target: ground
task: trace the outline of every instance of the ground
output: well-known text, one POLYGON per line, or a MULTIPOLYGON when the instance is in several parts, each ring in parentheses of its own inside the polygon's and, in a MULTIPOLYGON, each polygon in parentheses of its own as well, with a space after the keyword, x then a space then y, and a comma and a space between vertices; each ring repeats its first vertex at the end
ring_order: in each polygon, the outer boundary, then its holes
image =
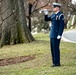
POLYGON ((23 56, 11 58, 0 59, 0 66, 6 66, 14 64, 16 64, 28 61, 35 59, 35 55, 31 55, 33 56, 30 55, 28 56, 23 56))
POLYGON ((61 54, 61 67, 54 67, 56 68, 51 67, 52 63, 51 59, 51 55, 49 41, 49 34, 39 33, 41 34, 37 34, 33 35, 35 38, 37 40, 31 43, 22 44, 7 46, 5 46, 0 49, 0 60, 2 61, 7 60, 7 62, 15 61, 15 63, 9 64, 9 63, 5 65, 0 66, 0 75, 76 75, 76 45, 75 43, 71 43, 62 41, 60 46, 61 52, 60 50, 61 54), (25 61, 28 57, 29 61, 25 61), (17 64, 16 62, 16 58, 18 62, 17 64), (29 59, 30 58, 32 59, 29 59))

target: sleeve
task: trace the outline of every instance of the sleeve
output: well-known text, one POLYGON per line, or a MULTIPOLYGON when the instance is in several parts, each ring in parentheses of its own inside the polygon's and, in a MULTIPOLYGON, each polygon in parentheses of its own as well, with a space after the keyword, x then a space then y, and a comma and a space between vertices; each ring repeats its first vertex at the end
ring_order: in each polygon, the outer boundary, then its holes
POLYGON ((62 35, 64 28, 64 15, 62 13, 59 17, 60 20, 59 21, 60 26, 59 24, 59 30, 58 35, 62 36, 62 35))
POLYGON ((45 21, 51 21, 51 16, 45 15, 45 21))

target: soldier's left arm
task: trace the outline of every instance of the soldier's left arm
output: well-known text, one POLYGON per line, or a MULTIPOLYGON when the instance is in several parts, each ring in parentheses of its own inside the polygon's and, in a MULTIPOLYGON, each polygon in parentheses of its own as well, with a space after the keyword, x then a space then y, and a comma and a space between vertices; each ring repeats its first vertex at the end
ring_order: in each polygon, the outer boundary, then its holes
POLYGON ((64 15, 62 14, 58 17, 60 18, 59 22, 60 26, 59 24, 59 30, 58 35, 62 36, 62 35, 64 28, 64 15))

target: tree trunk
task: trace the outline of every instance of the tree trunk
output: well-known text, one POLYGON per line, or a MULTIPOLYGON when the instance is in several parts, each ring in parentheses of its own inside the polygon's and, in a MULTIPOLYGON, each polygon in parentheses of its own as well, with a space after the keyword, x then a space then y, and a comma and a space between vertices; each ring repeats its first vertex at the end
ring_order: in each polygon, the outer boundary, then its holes
POLYGON ((29 3, 29 19, 28 17, 29 21, 29 29, 31 33, 31 16, 32 12, 31 14, 32 8, 32 4, 29 3))
POLYGON ((32 35, 27 26, 26 17, 25 13, 24 4, 23 0, 3 0, 2 3, 2 7, 1 12, 3 13, 0 14, 2 17, 2 27, 1 40, 0 45, 1 47, 5 45, 15 44, 20 43, 31 42, 35 40, 32 35))
POLYGON ((34 40, 34 39, 31 34, 27 26, 26 18, 24 17, 26 17, 24 8, 24 4, 23 0, 18 0, 19 13, 19 16, 21 17, 19 17, 21 25, 23 37, 24 37, 24 42, 30 42, 34 40))
POLYGON ((2 26, 1 39, 0 45, 2 48, 3 45, 10 44, 10 33, 11 25, 13 21, 13 16, 11 6, 11 0, 4 0, 6 1, 3 0, 2 3, 2 7, 0 16, 1 14, 2 18, 1 21, 2 19, 2 24, 1 28, 2 26))

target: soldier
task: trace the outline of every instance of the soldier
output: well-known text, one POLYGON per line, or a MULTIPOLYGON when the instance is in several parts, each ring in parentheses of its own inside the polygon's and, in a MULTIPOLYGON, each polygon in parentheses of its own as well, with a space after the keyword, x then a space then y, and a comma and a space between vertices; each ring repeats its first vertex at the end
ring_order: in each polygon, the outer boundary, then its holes
POLYGON ((55 3, 54 1, 53 6, 53 11, 54 13, 50 16, 48 16, 48 12, 46 8, 44 11, 45 17, 45 21, 51 21, 52 25, 51 24, 50 35, 50 43, 52 58, 52 63, 53 63, 52 67, 59 66, 60 66, 60 52, 59 45, 60 47, 60 42, 64 28, 64 15, 60 12, 61 4, 59 3, 55 3))

